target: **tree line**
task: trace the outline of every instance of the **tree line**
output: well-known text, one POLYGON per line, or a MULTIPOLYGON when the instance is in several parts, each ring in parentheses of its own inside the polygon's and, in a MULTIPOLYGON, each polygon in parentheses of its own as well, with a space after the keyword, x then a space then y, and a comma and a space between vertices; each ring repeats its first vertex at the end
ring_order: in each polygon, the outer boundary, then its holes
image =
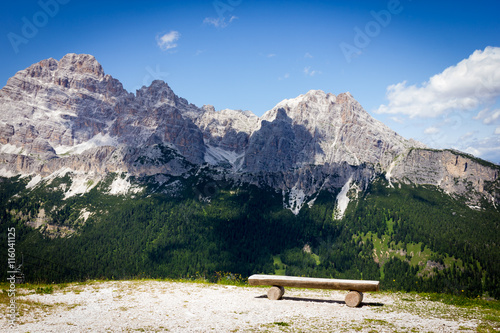
POLYGON ((457 293, 473 296, 488 294, 498 299, 500 270, 497 258, 500 254, 498 245, 500 213, 493 207, 480 211, 469 209, 459 198, 453 198, 431 187, 403 185, 399 188, 389 188, 383 180, 375 181, 364 195, 350 204, 343 219, 335 220, 335 193, 321 192, 312 208, 305 205, 297 216, 283 208, 281 193, 268 188, 245 185, 225 191, 218 191, 208 202, 197 200, 196 191, 187 190, 177 197, 163 194, 145 193, 136 197, 107 195, 97 186, 88 193, 63 200, 62 192, 57 190, 61 182, 70 182, 70 179, 56 180, 60 183, 28 191, 24 190, 23 179, 2 179, 0 186, 0 248, 6 254, 6 229, 15 226, 17 232, 16 251, 24 254, 24 272, 28 280, 34 282, 63 282, 94 278, 119 279, 143 277, 160 278, 185 278, 195 276, 215 280, 220 272, 229 272, 246 277, 255 273, 273 274, 275 270, 273 257, 279 255, 288 275, 381 280, 384 289, 457 293), (374 261, 373 253, 374 245, 370 240, 360 242, 353 236, 370 232, 380 237, 386 235, 395 243, 421 243, 439 256, 449 255, 461 260, 463 264, 433 270, 430 274, 422 275, 422 267, 412 265, 407 259, 393 258, 381 264, 374 261), (65 237, 49 237, 27 226, 25 222, 37 215, 42 207, 54 225, 71 227, 77 231, 65 237), (93 212, 84 223, 79 215, 84 207, 93 212))

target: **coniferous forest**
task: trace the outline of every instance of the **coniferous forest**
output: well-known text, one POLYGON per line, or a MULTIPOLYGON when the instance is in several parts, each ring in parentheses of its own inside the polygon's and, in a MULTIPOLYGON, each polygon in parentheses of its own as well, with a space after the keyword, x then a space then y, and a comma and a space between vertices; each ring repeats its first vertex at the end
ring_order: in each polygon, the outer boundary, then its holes
POLYGON ((382 288, 388 290, 438 292, 500 298, 500 211, 486 202, 481 210, 469 208, 461 198, 453 198, 431 186, 396 185, 390 188, 383 177, 372 183, 366 192, 360 193, 357 199, 352 199, 342 220, 335 219, 336 193, 321 192, 311 207, 304 205, 297 216, 283 206, 282 194, 271 189, 247 185, 233 186, 227 182, 213 188, 208 199, 200 200, 198 188, 205 185, 195 178, 171 180, 182 184, 180 194, 170 195, 147 189, 141 193, 119 196, 106 194, 104 182, 87 193, 66 198, 61 188, 72 183, 68 176, 31 189, 25 189, 28 179, 2 178, 0 184, 0 228, 2 257, 7 258, 7 229, 15 227, 17 261, 23 260, 23 272, 29 282, 60 282, 99 278, 118 279, 145 277, 154 278, 203 278, 214 281, 222 272, 247 276, 256 273, 358 279, 380 280, 382 288), (32 229, 33 224, 42 209, 49 223, 32 229), (88 212, 88 219, 82 218, 82 212, 88 212))

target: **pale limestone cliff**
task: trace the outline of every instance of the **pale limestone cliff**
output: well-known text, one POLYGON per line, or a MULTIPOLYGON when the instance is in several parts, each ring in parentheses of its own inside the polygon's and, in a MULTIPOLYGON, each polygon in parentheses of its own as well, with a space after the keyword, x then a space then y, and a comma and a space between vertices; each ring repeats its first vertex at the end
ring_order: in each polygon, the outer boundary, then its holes
POLYGON ((468 198, 471 203, 475 203, 483 196, 494 202, 498 202, 498 191, 491 191, 491 188, 487 189, 484 187, 498 180, 500 168, 499 167, 466 154, 449 150, 412 149, 393 165, 388 172, 390 179, 408 183, 436 185, 448 193, 460 195, 468 198))
POLYGON ((242 182, 270 186, 283 192, 284 206, 296 212, 307 202, 314 202, 315 195, 321 190, 338 192, 342 188, 365 189, 372 180, 384 174, 391 183, 400 182, 435 185, 450 194, 464 196, 474 206, 483 199, 500 204, 499 167, 459 152, 428 149, 418 142, 407 140, 368 114, 349 92, 336 95, 317 90, 283 101, 260 118, 248 111, 225 110, 217 111, 211 106, 198 107, 177 96, 165 82, 157 81, 132 93, 127 92, 119 81, 105 74, 102 67, 92 55, 67 54, 61 60, 47 59, 15 74, 0 91, 0 176, 31 175, 49 176, 61 170, 102 175, 113 172, 136 176, 181 175, 207 166, 222 172, 220 178, 230 179, 237 184, 242 182))

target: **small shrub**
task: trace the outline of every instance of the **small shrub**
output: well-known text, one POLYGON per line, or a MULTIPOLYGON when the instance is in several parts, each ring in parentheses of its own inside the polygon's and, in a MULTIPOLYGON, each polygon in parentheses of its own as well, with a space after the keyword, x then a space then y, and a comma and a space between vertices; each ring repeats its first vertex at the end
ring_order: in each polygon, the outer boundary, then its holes
POLYGON ((53 286, 48 286, 46 287, 37 287, 35 291, 38 294, 52 294, 53 292, 53 286))
POLYGON ((272 324, 279 326, 285 327, 290 326, 290 324, 285 322, 275 322, 272 324))

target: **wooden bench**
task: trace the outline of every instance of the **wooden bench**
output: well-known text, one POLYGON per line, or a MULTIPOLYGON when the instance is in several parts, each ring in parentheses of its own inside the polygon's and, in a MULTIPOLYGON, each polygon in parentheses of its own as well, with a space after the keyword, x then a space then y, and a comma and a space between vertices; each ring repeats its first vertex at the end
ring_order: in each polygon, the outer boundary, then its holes
POLYGON ((356 307, 360 305, 363 299, 362 292, 379 291, 379 281, 330 279, 322 278, 298 277, 289 276, 267 275, 261 275, 257 274, 249 277, 247 282, 251 285, 265 285, 272 286, 267 295, 270 300, 277 300, 281 299, 284 293, 284 287, 308 288, 321 289, 350 290, 350 291, 345 298, 345 303, 350 307, 356 307))

